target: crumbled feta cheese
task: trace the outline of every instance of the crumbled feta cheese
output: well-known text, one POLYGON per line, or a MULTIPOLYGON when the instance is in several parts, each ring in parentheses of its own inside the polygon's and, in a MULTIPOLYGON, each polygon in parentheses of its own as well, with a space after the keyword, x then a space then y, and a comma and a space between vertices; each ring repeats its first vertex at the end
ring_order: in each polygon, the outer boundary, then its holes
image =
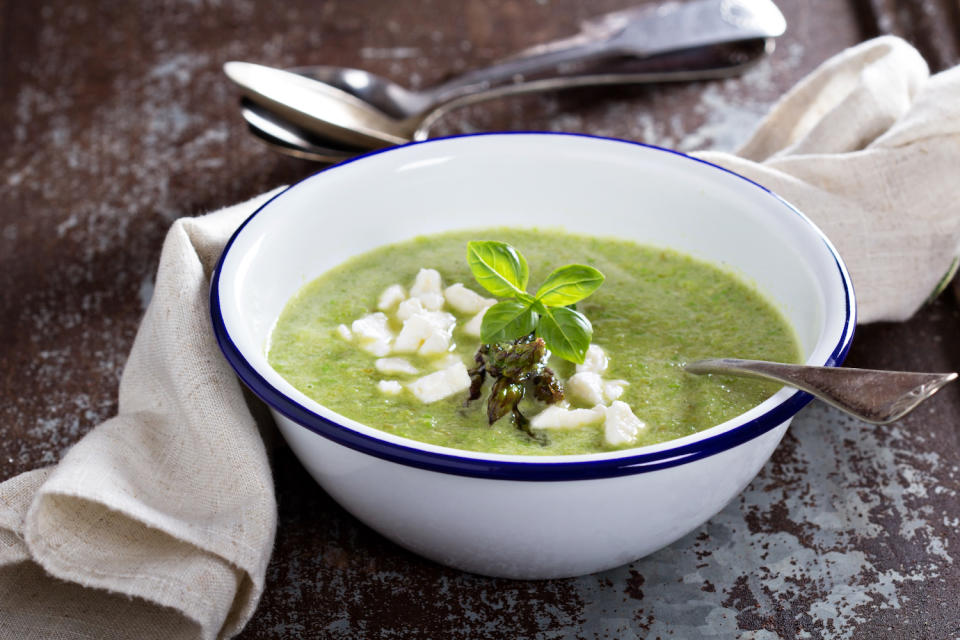
POLYGON ((576 365, 576 372, 592 372, 600 374, 606 371, 608 364, 608 359, 603 349, 595 344, 591 344, 588 348, 585 357, 584 363, 576 365))
POLYGON ((571 429, 601 423, 604 419, 606 408, 600 404, 590 409, 569 409, 555 405, 551 405, 538 414, 532 417, 530 421, 530 427, 538 429, 571 429))
POLYGON ((599 374, 589 371, 583 371, 574 374, 567 381, 565 385, 565 390, 576 400, 581 404, 592 405, 604 404, 603 380, 599 374))
POLYGON ((416 297, 425 292, 441 293, 442 289, 442 280, 438 271, 434 269, 421 268, 415 277, 415 280, 410 292, 411 297, 416 297))
POLYGON ((388 318, 383 312, 375 312, 364 316, 354 321, 351 326, 352 333, 356 335, 360 341, 365 341, 376 340, 391 337, 391 333, 388 326, 388 318))
POLYGON ((390 311, 400 303, 406 299, 406 294, 404 288, 397 283, 386 288, 381 294, 379 298, 377 308, 382 311, 390 311))
POLYGON ((423 343, 420 347, 417 352, 422 355, 436 355, 444 353, 449 350, 451 342, 451 338, 450 334, 441 332, 436 329, 423 343))
POLYGON ((631 443, 635 441, 640 431, 646 428, 646 424, 634 415, 629 405, 620 401, 614 401, 606 411, 606 418, 604 422, 605 441, 609 444, 615 446, 631 443))
POLYGON ((439 272, 433 269, 420 269, 410 290, 410 297, 419 299, 426 309, 432 311, 437 311, 443 307, 444 301, 442 286, 442 280, 439 272))
POLYGON ((415 315, 426 311, 421 301, 417 298, 408 298, 400 303, 397 308, 396 315, 397 319, 402 322, 415 315))
POLYGON ((418 296, 418 298, 427 310, 436 311, 442 309, 445 301, 442 293, 423 293, 418 296))
POLYGON ((375 361, 375 366, 377 370, 383 373, 392 374, 402 373, 403 374, 414 374, 418 373, 418 369, 407 360, 402 358, 380 358, 375 361))
POLYGON ((452 353, 448 353, 445 357, 437 359, 432 365, 434 369, 444 369, 454 365, 459 362, 462 362, 461 358, 457 355, 452 353))
POLYGON ((344 324, 339 324, 336 329, 337 333, 346 341, 352 341, 353 335, 349 328, 344 324))
POLYGON ((486 307, 482 308, 477 314, 463 325, 463 330, 466 335, 474 337, 480 337, 481 333, 482 321, 487 309, 495 303, 495 301, 487 299, 489 303, 486 307))
POLYGON ((378 390, 387 395, 397 395, 402 392, 403 387, 398 381, 392 380, 382 380, 377 383, 378 390))
POLYGON ((391 346, 389 341, 380 340, 361 345, 360 347, 372 355, 379 357, 385 356, 391 353, 391 346))
POLYGON ((629 384, 629 381, 617 379, 619 380, 604 381, 603 386, 603 394, 607 402, 612 402, 620 398, 624 391, 624 387, 629 384))
POLYGON ((446 298, 446 302, 456 311, 463 314, 475 314, 488 307, 496 301, 484 297, 467 288, 461 283, 455 283, 443 291, 446 298))
POLYGON ((376 356, 381 357, 390 353, 390 346, 393 339, 393 334, 389 329, 387 316, 381 312, 377 312, 363 316, 352 323, 351 328, 352 332, 357 338, 360 343, 361 348, 376 356))
POLYGON ((457 320, 453 315, 446 312, 430 311, 425 311, 416 314, 406 319, 401 330, 394 343, 394 351, 401 353, 408 353, 417 352, 423 355, 436 355, 448 351, 451 345, 452 332, 457 320))
POLYGON ((471 381, 465 365, 460 361, 451 366, 419 378, 408 386, 411 391, 419 400, 425 403, 431 403, 470 388, 471 381))

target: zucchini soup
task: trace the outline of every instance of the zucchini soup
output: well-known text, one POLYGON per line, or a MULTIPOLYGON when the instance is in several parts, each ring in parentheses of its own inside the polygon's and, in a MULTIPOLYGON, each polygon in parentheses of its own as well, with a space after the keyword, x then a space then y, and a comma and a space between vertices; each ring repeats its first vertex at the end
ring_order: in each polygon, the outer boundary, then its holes
POLYGON ((792 327, 759 292, 727 270, 669 250, 613 238, 576 235, 556 230, 503 228, 442 233, 383 247, 351 259, 308 284, 287 303, 270 337, 267 356, 272 367, 304 394, 346 417, 396 435, 441 446, 503 454, 550 455, 593 453, 653 444, 695 433, 737 416, 774 394, 780 385, 764 381, 718 376, 696 376, 683 372, 684 362, 719 356, 799 363, 800 351, 792 327), (467 244, 518 250, 489 259, 494 268, 509 257, 523 277, 522 286, 497 289, 468 257, 467 244), (487 343, 495 325, 515 330, 508 339, 487 343), (532 287, 544 282, 536 297, 524 291, 528 277, 532 287), (572 275, 568 282, 558 284, 557 273, 572 275), (515 308, 519 310, 506 320, 500 311, 515 308), (508 288, 516 299, 503 300, 508 288), (553 283, 553 294, 541 295, 553 283))

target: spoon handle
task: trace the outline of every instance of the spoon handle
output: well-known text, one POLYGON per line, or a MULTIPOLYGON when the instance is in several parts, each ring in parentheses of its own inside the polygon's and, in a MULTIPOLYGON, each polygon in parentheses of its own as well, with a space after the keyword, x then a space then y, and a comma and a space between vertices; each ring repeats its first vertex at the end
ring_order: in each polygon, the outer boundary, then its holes
POLYGON ((587 64, 602 59, 628 55, 637 58, 646 58, 669 52, 739 41, 770 38, 782 34, 785 29, 785 20, 771 0, 694 0, 690 2, 640 6, 600 16, 582 23, 580 32, 574 36, 531 47, 513 56, 485 68, 466 73, 425 91, 430 104, 424 111, 468 93, 522 81, 528 77, 542 72, 587 64))
POLYGON ((499 85, 520 82, 529 77, 549 70, 560 69, 566 65, 589 63, 610 53, 610 36, 598 33, 588 34, 582 33, 572 37, 529 48, 517 55, 497 62, 489 66, 462 74, 442 84, 426 89, 423 93, 427 95, 430 104, 425 110, 467 94, 492 88, 499 85))
POLYGON ((721 374, 774 380, 810 393, 816 397, 854 416, 871 423, 882 424, 899 419, 957 377, 957 373, 917 373, 847 368, 806 366, 751 360, 727 359, 708 359, 685 364, 685 371, 696 374, 721 374))

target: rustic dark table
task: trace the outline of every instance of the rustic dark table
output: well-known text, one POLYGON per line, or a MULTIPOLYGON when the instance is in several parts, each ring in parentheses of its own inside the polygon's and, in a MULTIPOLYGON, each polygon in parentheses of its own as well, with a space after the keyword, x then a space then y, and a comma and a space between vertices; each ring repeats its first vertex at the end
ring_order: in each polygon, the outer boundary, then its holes
MULTIPOLYGON (((148 301, 164 232, 175 218, 206 212, 306 176, 319 167, 272 154, 248 135, 236 109, 237 97, 219 69, 226 60, 242 59, 280 66, 321 63, 364 67, 418 87, 535 43, 572 32, 580 19, 633 4, 632 0, 482 0, 218 2, 178 0, 0 0, 0 479, 56 461, 84 432, 116 412, 116 386, 141 315, 148 301)), ((576 579, 530 582, 488 579, 449 570, 409 554, 356 522, 319 489, 282 444, 273 452, 280 511, 278 536, 263 600, 241 638, 655 638, 960 638, 960 441, 960 386, 953 386, 902 422, 874 429, 815 404, 800 414, 773 458, 743 494, 709 522, 669 547, 624 568, 576 579)), ((609 89, 512 99, 460 112, 443 122, 439 133, 504 129, 538 129, 589 132, 675 147, 732 149, 782 92, 834 52, 883 32, 910 38, 937 70, 957 63, 960 5, 954 0, 779 0, 790 27, 772 56, 741 78, 690 85, 609 89)), ((848 363, 856 366, 934 370, 960 369, 960 310, 955 296, 946 293, 907 323, 861 327, 848 363)))

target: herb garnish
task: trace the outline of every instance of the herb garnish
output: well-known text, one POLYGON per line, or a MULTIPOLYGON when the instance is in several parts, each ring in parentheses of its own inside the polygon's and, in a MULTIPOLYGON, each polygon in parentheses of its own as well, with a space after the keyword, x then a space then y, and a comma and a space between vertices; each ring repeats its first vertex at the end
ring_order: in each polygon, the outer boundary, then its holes
POLYGON ((481 328, 481 341, 490 344, 515 340, 531 333, 544 340, 548 349, 559 357, 581 365, 592 337, 592 325, 584 315, 569 307, 590 295, 602 285, 604 277, 600 271, 587 265, 572 264, 554 270, 533 296, 525 291, 530 274, 527 262, 519 251, 508 244, 494 241, 474 241, 467 244, 467 259, 472 272, 479 284, 497 297, 508 298, 490 307, 484 315, 481 328))
POLYGON ((526 292, 530 270, 523 255, 509 244, 492 241, 474 241, 467 244, 467 259, 475 278, 486 290, 504 299, 486 310, 481 327, 482 345, 474 358, 478 365, 470 371, 471 382, 469 402, 480 397, 485 375, 489 374, 495 381, 487 405, 488 421, 491 425, 510 411, 516 426, 543 445, 547 443, 545 436, 533 432, 518 407, 525 394, 526 386, 531 386, 536 399, 549 404, 561 401, 564 396, 562 385, 547 365, 548 349, 560 357, 581 365, 592 337, 592 326, 587 317, 570 307, 591 294, 604 282, 604 276, 595 268, 584 265, 568 265, 554 270, 533 296, 526 292))

